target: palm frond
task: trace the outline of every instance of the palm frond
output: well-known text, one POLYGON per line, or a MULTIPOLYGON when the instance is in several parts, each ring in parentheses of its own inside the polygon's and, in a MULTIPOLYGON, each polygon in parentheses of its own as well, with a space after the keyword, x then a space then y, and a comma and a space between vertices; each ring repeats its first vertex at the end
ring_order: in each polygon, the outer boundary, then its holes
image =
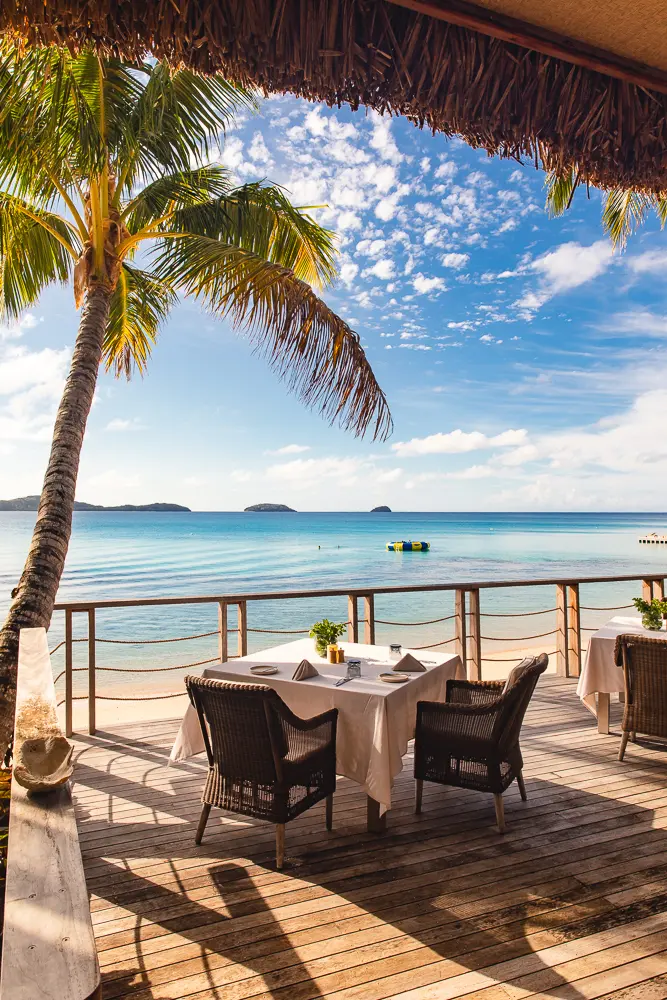
POLYGON ((173 70, 164 61, 144 68, 141 93, 127 118, 122 140, 112 151, 112 162, 121 182, 121 192, 131 195, 134 185, 142 180, 157 180, 166 173, 184 172, 207 161, 213 150, 218 148, 219 136, 240 112, 254 107, 255 101, 251 92, 220 77, 203 77, 185 69, 173 70))
POLYGON ((74 262, 81 252, 79 240, 66 221, 59 216, 26 204, 5 192, 0 192, 0 314, 15 318, 35 303, 44 289, 53 282, 67 283, 72 274, 74 262))
POLYGON ((291 270, 260 257, 244 248, 203 236, 184 235, 166 240, 155 251, 156 273, 204 303, 216 315, 229 317, 234 324, 245 329, 259 352, 268 358, 270 365, 304 404, 316 408, 325 418, 360 436, 371 430, 374 439, 386 439, 393 426, 386 398, 377 381, 356 333, 321 300, 306 283, 296 277, 291 270))
POLYGON ((547 192, 546 204, 548 212, 553 216, 559 216, 565 213, 570 208, 574 194, 578 185, 578 176, 576 171, 572 170, 564 174, 558 174, 552 171, 547 174, 545 185, 547 192))
POLYGON ((132 198, 123 211, 124 220, 130 232, 135 233, 159 219, 163 218, 173 205, 186 207, 217 200, 230 189, 229 173, 225 168, 217 166, 210 166, 201 168, 177 172, 164 176, 148 184, 132 198))
POLYGON ((643 222, 651 206, 656 204, 654 197, 637 191, 618 188, 608 192, 602 215, 603 227, 608 234, 614 246, 624 249, 628 238, 643 222))
POLYGON ((152 349, 156 342, 160 326, 164 322, 175 302, 176 296, 169 284, 125 262, 122 267, 120 276, 111 301, 109 318, 103 346, 103 356, 107 370, 113 370, 118 378, 123 375, 129 380, 134 370, 144 374, 152 349))
POLYGON ((337 275, 336 256, 333 234, 290 203, 284 191, 276 186, 253 183, 238 188, 216 200, 192 205, 176 212, 168 227, 174 231, 190 233, 236 245, 271 262, 280 264, 293 271, 296 276, 312 285, 320 286, 330 284, 337 275))

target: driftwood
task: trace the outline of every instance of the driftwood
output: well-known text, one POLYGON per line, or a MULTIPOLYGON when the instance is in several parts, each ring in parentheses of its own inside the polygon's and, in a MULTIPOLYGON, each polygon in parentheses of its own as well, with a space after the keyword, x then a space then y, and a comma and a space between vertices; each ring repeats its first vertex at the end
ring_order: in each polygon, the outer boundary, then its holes
POLYGON ((17 696, 14 754, 15 760, 13 774, 19 784, 33 793, 46 793, 67 782, 73 772, 72 758, 73 746, 64 736, 57 720, 56 707, 48 692, 38 691, 32 685, 20 702, 17 696))

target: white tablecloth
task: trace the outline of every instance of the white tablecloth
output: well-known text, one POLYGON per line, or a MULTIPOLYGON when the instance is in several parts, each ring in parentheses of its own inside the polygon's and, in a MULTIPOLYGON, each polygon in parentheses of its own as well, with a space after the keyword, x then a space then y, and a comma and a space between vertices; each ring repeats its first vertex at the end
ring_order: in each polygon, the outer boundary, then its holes
POLYGON ((594 706, 596 693, 609 694, 624 691, 624 681, 622 668, 617 666, 614 661, 614 650, 616 637, 621 634, 640 634, 652 637, 661 636, 667 638, 667 633, 650 631, 643 628, 640 617, 615 616, 591 637, 583 670, 578 681, 577 694, 590 708, 594 706))
MULTIPOLYGON (((346 656, 360 658, 362 677, 335 688, 335 681, 347 673, 347 664, 330 664, 315 653, 313 639, 303 639, 205 669, 202 676, 227 680, 266 684, 274 688, 292 711, 302 718, 310 718, 334 707, 339 710, 337 733, 337 772, 358 782, 368 795, 380 803, 380 813, 390 808, 393 779, 402 770, 402 759, 414 734, 417 702, 421 700, 445 701, 447 679, 463 676, 460 657, 428 650, 411 652, 427 667, 425 672, 410 675, 410 680, 401 684, 389 684, 377 678, 396 664, 390 660, 388 647, 349 643, 342 643, 346 656), (290 679, 302 658, 307 658, 319 672, 319 676, 298 682, 290 679), (259 678, 250 673, 250 665, 263 663, 276 664, 281 673, 259 678)), ((170 764, 204 751, 204 746, 198 719, 193 706, 188 706, 171 754, 170 764)))

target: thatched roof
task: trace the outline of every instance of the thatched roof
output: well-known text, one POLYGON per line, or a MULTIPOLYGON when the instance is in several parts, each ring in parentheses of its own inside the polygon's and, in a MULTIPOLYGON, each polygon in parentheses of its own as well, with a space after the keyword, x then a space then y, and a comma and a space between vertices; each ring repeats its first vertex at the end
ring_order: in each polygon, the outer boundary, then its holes
MULTIPOLYGON (((604 6, 627 11, 627 0, 550 0, 549 4, 523 0, 482 0, 482 8, 455 0, 139 0, 1 0, 0 30, 15 30, 32 43, 62 41, 77 46, 91 41, 126 57, 139 57, 147 51, 205 72, 218 71, 271 92, 288 91, 333 105, 346 103, 404 115, 417 123, 504 156, 533 159, 560 172, 575 166, 581 179, 603 187, 619 185, 653 191, 667 190, 667 74, 659 58, 647 67, 634 59, 638 52, 645 60, 651 34, 644 31, 642 44, 600 51, 599 42, 611 30, 604 6), (568 8, 579 39, 553 34, 551 27, 568 8), (542 23, 516 22, 504 15, 523 12, 542 23), (602 21, 602 32, 591 27, 602 21)), ((655 38, 662 26, 645 18, 655 38)), ((627 32, 627 16, 617 36, 621 43, 627 32)))

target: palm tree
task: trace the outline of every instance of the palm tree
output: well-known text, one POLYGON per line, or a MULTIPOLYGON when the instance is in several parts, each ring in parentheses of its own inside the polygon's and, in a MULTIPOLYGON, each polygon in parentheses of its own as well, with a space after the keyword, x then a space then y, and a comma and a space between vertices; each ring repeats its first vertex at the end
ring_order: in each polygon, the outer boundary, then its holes
POLYGON ((72 283, 77 306, 83 307, 68 377, 56 417, 52 445, 31 546, 0 640, 0 740, 5 748, 11 740, 19 629, 49 624, 68 548, 80 452, 101 362, 120 376, 144 371, 160 328, 179 296, 192 296, 217 316, 230 318, 268 358, 270 364, 305 403, 355 433, 385 438, 392 427, 388 406, 355 333, 314 292, 311 286, 331 283, 336 275, 333 236, 290 203, 282 189, 262 183, 234 187, 228 171, 216 161, 220 138, 235 113, 254 104, 251 93, 218 77, 204 77, 157 62, 133 65, 85 51, 76 56, 57 48, 22 51, 9 47, 0 51, 0 316, 17 318, 51 283, 72 283))
MULTIPOLYGON (((629 189, 615 188, 607 191, 602 216, 603 229, 609 236, 615 248, 625 249, 628 237, 642 225, 650 211, 654 209, 663 227, 667 219, 667 195, 660 195, 629 189)), ((564 174, 549 173, 546 180, 547 194, 547 208, 552 215, 559 216, 569 209, 579 182, 576 169, 564 174)))

